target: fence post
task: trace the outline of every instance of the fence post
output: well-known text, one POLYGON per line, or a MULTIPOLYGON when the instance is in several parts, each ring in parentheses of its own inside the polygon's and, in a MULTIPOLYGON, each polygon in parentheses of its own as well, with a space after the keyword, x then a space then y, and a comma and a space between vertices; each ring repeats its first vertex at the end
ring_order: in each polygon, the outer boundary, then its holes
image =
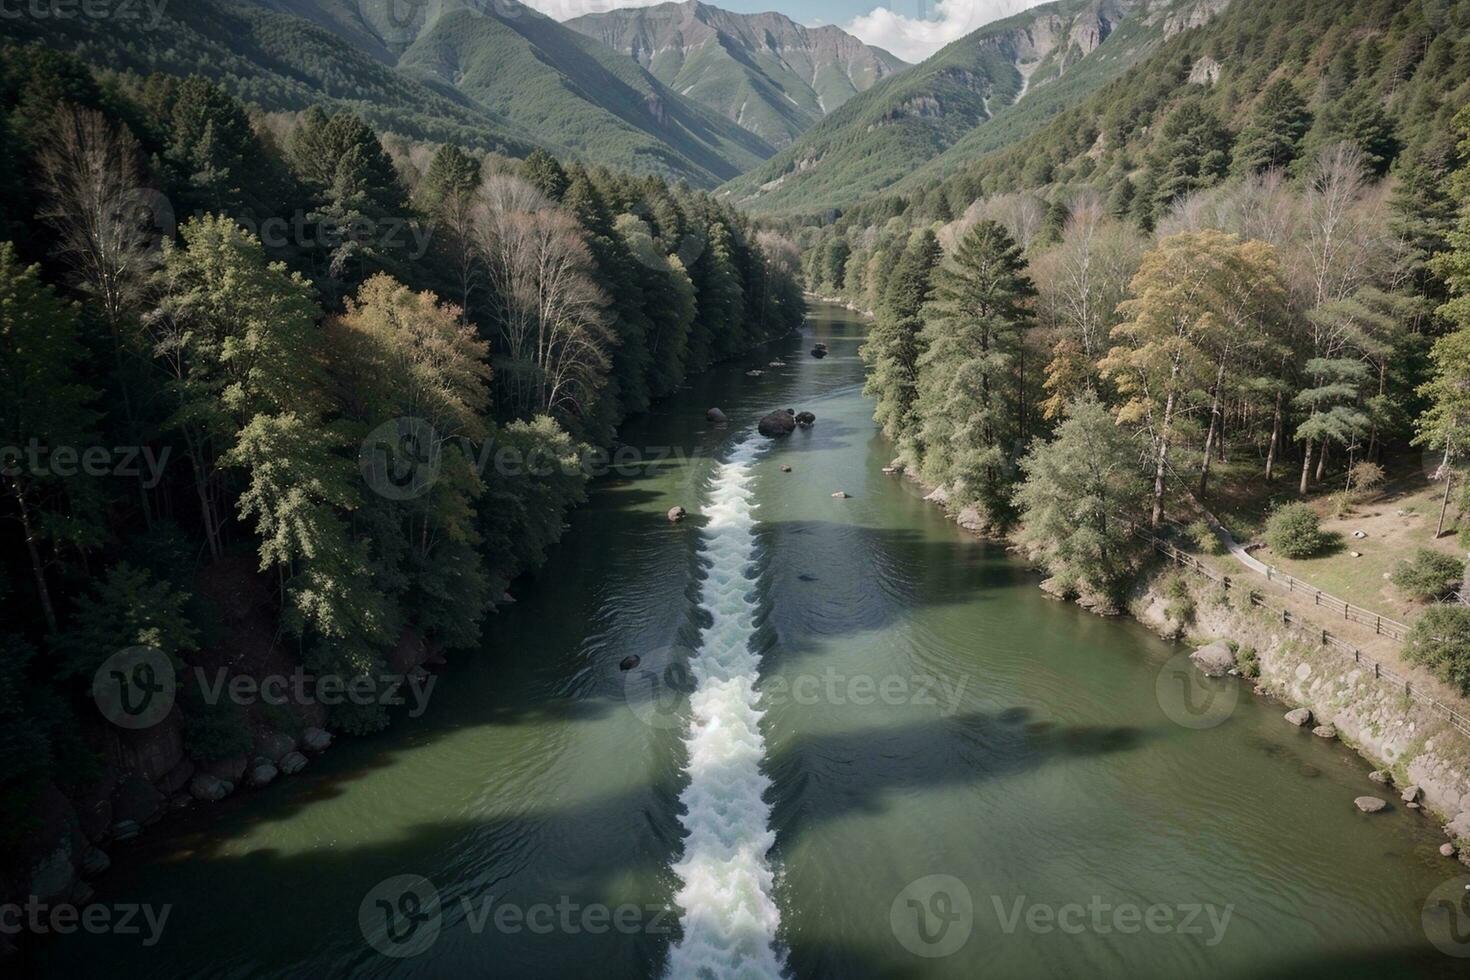
POLYGON ((1382 625, 1381 619, 1381 615, 1375 615, 1375 633, 1381 635, 1382 625))
POLYGON ((1321 633, 1321 645, 1328 645, 1328 631, 1322 628, 1321 633))

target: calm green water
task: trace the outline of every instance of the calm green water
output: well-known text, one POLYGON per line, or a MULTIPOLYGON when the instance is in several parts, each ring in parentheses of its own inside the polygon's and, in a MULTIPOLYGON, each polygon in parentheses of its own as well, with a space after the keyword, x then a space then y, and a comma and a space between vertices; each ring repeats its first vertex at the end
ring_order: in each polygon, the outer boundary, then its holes
POLYGON ((628 445, 676 447, 670 459, 601 483, 549 566, 488 627, 483 654, 461 656, 443 673, 426 714, 372 738, 342 743, 300 775, 118 852, 100 898, 173 906, 160 943, 145 949, 137 936, 69 937, 46 946, 43 972, 136 977, 657 976, 673 961, 719 975, 722 932, 738 947, 771 933, 792 977, 1053 977, 1466 976, 1467 963, 1434 950, 1420 926, 1425 898, 1454 874, 1428 821, 1400 808, 1369 818, 1354 811, 1352 797, 1373 791, 1364 765, 1344 749, 1295 730, 1245 689, 1194 681, 1190 704, 1240 696, 1222 725, 1187 728, 1159 673, 1179 651, 1128 621, 1106 621, 1042 597, 1034 576, 1000 550, 962 534, 902 482, 879 474, 891 451, 874 431, 861 389, 860 321, 835 308, 817 307, 805 335, 705 377, 623 433, 628 445), (689 768, 690 662, 713 636, 743 627, 759 660, 756 743, 707 728, 712 759, 689 768), (739 474, 721 465, 758 414, 788 406, 817 413, 816 427, 752 458, 739 474), (403 911, 395 875, 419 875, 433 885, 406 948, 388 942, 377 897, 403 911), (733 857, 715 877, 677 874, 691 825, 706 852, 733 857), (738 523, 707 506, 716 492, 747 494, 754 523, 738 523), (741 534, 752 536, 748 588, 729 589, 729 561, 741 534), (743 372, 779 355, 788 363, 755 379, 743 372), (728 429, 704 423, 710 404, 730 414, 728 429), (819 338, 833 349, 821 362, 804 353, 819 338), (692 516, 676 527, 663 514, 678 503, 692 516), (621 674, 617 662, 635 652, 642 668, 621 674), (767 845, 768 886, 755 872, 767 845), (699 937, 680 948, 685 921, 699 937))

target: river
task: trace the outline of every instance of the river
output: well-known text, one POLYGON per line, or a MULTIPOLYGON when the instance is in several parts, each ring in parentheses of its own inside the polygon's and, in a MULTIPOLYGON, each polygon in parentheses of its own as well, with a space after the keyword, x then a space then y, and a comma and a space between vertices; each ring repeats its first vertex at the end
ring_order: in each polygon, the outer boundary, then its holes
POLYGON ((159 942, 135 935, 71 935, 45 944, 43 973, 119 977, 761 977, 1059 977, 1464 976, 1466 963, 1434 950, 1420 922, 1426 898, 1455 874, 1429 821, 1397 805, 1384 815, 1358 814, 1351 800, 1374 790, 1363 760, 1281 721, 1282 710, 1232 680, 1210 682, 1176 671, 1181 651, 1128 620, 1104 620, 1043 596, 1034 574, 1000 548, 960 532, 905 482, 879 472, 890 455, 861 394, 863 321, 837 307, 815 305, 804 334, 707 374, 622 432, 647 462, 600 480, 544 571, 512 587, 519 601, 489 619, 482 653, 454 657, 422 713, 370 738, 342 741, 300 775, 184 817, 117 851, 98 898, 169 908, 159 942), (817 425, 774 445, 748 434, 759 414, 785 407, 814 411, 817 425), (730 415, 725 428, 703 420, 711 404, 730 415), (819 339, 832 349, 822 361, 805 353, 819 339), (678 525, 664 516, 676 504, 691 515, 678 525))

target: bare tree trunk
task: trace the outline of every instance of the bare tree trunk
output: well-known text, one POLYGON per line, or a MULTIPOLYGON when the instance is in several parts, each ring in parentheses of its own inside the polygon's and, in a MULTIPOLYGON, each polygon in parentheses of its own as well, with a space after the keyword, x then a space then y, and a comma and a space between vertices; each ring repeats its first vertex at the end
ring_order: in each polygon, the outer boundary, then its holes
POLYGON ((1169 430, 1175 398, 1172 389, 1166 400, 1158 444, 1151 516, 1151 527, 1158 528, 1163 516, 1163 503, 1166 486, 1166 473, 1169 444, 1169 430))
POLYGON ((14 496, 17 502, 19 514, 28 553, 44 617, 50 633, 58 632, 58 622, 51 596, 45 578, 43 565, 34 528, 24 494, 18 482, 14 482, 12 486, 14 496))
POLYGON ((1324 437, 1321 447, 1316 469, 1315 480, 1319 482, 1323 479, 1329 454, 1330 444, 1324 437))
POLYGON ((1198 493, 1201 498, 1206 494, 1212 453, 1221 423, 1220 393, 1223 383, 1225 366, 1223 358, 1218 368, 1216 382, 1213 388, 1210 412, 1210 422, 1204 447, 1198 493))
POLYGON ((1306 440, 1304 447, 1304 456, 1300 482, 1299 493, 1305 495, 1308 491, 1308 484, 1311 468, 1313 452, 1313 445, 1311 440, 1306 440))
POLYGON ((1446 486, 1442 501, 1442 505, 1434 538, 1437 539, 1442 536, 1446 517, 1448 504, 1450 499, 1453 474, 1446 463, 1445 469, 1446 477, 1446 486))
POLYGON ((1272 429, 1265 467, 1265 479, 1269 482, 1273 477, 1275 458, 1279 448, 1282 423, 1282 393, 1278 390, 1275 400, 1272 429))

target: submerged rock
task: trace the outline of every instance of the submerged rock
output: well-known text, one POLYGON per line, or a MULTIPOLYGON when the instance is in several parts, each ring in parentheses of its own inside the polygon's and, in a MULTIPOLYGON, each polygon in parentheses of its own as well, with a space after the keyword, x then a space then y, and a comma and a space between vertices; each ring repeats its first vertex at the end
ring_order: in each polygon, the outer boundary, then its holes
POLYGON ((810 353, 813 358, 820 359, 824 358, 827 354, 827 350, 823 348, 813 348, 810 353))
POLYGON ((810 428, 816 422, 816 416, 812 413, 808 411, 802 411, 795 416, 798 426, 805 428, 810 428))
POLYGON ((628 671, 637 667, 641 662, 641 658, 637 655, 629 655, 620 662, 619 666, 621 671, 628 671))
POLYGON ((1365 813, 1376 813, 1384 810, 1387 806, 1387 802, 1377 797, 1365 796, 1360 796, 1354 800, 1355 806, 1361 811, 1365 813))
POLYGON ((1331 724, 1324 724, 1313 728, 1313 734, 1320 738, 1329 739, 1335 739, 1338 733, 1335 727, 1331 724))
POLYGON ((831 494, 832 497, 838 499, 847 499, 851 496, 844 491, 840 490, 831 494))
POLYGON ((1311 724, 1313 716, 1311 711, 1306 708, 1300 708, 1287 712, 1284 716, 1285 720, 1291 724, 1300 727, 1304 727, 1311 724))
POLYGON ((727 417, 723 411, 717 407, 712 407, 706 411, 706 417, 707 421, 718 424, 727 422, 727 417))

